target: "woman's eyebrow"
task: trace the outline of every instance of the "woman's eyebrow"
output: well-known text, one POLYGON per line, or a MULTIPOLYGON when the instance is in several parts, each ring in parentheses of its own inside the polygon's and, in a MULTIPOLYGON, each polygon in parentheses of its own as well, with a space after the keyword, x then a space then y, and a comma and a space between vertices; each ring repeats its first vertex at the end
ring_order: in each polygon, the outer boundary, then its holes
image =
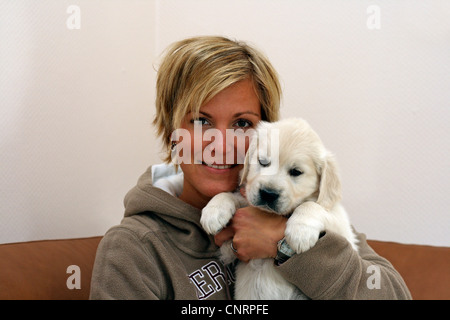
POLYGON ((250 114, 255 116, 260 117, 260 114, 250 111, 246 111, 244 112, 237 113, 233 116, 235 117, 239 117, 245 114, 250 114))
POLYGON ((205 112, 201 111, 199 111, 199 113, 205 115, 207 117, 211 118, 213 117, 209 114, 205 112))
MULTIPOLYGON (((233 117, 239 117, 246 114, 250 114, 255 116, 260 117, 260 114, 250 111, 243 111, 245 112, 240 112, 233 115, 233 117)), ((209 114, 205 112, 201 111, 198 112, 201 114, 202 114, 207 117, 211 118, 213 117, 209 114)))

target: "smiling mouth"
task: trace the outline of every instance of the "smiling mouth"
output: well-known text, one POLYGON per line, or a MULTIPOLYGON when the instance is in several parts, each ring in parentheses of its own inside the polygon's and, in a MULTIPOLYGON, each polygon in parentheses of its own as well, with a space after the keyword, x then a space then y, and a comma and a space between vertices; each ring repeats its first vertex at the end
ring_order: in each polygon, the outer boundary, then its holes
POLYGON ((208 164, 204 162, 202 162, 202 164, 207 166, 208 167, 221 170, 229 169, 234 167, 237 166, 236 164, 232 165, 222 165, 208 164))

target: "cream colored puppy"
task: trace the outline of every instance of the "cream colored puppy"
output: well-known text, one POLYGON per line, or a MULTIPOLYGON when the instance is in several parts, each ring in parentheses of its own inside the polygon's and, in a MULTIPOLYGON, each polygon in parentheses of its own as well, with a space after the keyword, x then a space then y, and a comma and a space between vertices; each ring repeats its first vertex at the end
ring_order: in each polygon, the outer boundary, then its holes
MULTIPOLYGON (((341 186, 334 158, 324 147, 321 140, 305 120, 294 118, 271 123, 260 122, 247 152, 243 169, 241 173, 241 185, 245 184, 246 200, 238 192, 221 193, 212 198, 202 212, 201 224, 208 233, 215 234, 227 225, 237 209, 244 206, 252 205, 277 214, 289 217, 285 232, 286 243, 298 254, 307 251, 316 244, 322 231, 333 231, 345 237, 357 251, 357 241, 351 227, 347 213, 340 203, 341 197, 341 186)), ((235 299, 308 299, 300 290, 282 278, 275 269, 274 259, 256 259, 246 263, 239 262, 236 269, 235 299)), ((222 260, 226 264, 236 259, 231 247, 231 241, 221 246, 222 260)))

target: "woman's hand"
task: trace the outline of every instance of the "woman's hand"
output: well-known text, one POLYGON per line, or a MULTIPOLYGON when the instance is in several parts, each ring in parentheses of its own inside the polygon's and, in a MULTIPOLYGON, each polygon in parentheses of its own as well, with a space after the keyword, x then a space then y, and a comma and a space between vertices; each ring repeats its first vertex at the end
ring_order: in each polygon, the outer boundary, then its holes
POLYGON ((227 240, 233 240, 233 246, 237 251, 236 255, 240 261, 247 262, 252 259, 267 258, 275 258, 277 251, 277 242, 284 237, 284 233, 286 226, 287 218, 274 214, 269 213, 255 207, 245 207, 237 210, 231 221, 230 225, 225 228, 215 236, 215 242, 219 247, 227 240))

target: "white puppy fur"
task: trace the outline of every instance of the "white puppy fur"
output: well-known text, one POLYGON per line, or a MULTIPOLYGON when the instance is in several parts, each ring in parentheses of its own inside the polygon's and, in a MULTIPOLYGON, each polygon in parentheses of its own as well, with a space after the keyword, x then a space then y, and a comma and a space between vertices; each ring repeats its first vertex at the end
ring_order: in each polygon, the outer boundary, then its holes
MULTIPOLYGON (((216 234, 226 226, 238 208, 250 205, 256 206, 270 212, 289 217, 285 231, 285 238, 290 247, 298 254, 307 251, 315 245, 321 232, 329 230, 338 233, 347 239, 354 250, 358 250, 356 237, 352 230, 347 213, 341 204, 341 186, 334 158, 324 147, 321 140, 304 119, 291 118, 272 123, 260 122, 253 137, 246 155, 244 167, 241 173, 241 185, 245 184, 246 199, 237 192, 221 193, 212 198, 202 212, 201 224, 209 234, 216 234)), ((309 299, 301 291, 283 278, 276 270, 273 259, 255 259, 248 263, 238 262, 236 270, 235 299, 309 299)), ((222 259, 225 265, 232 262, 236 259, 229 242, 221 246, 222 259)))

